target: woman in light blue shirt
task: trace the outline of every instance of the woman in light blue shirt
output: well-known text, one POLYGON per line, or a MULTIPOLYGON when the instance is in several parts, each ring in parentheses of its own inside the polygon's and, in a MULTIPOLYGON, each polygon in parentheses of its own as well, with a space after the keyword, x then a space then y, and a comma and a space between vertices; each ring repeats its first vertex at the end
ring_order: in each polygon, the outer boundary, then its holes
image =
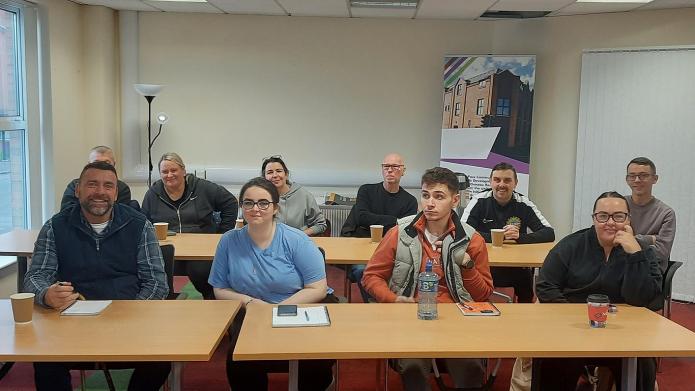
MULTIPOLYGON (((242 187, 239 200, 247 225, 241 229, 229 231, 223 235, 218 245, 209 279, 217 299, 229 299, 240 300, 243 306, 230 328, 231 346, 227 361, 227 375, 232 390, 267 390, 267 373, 287 369, 287 361, 232 361, 231 354, 235 346, 247 306, 271 304, 298 304, 317 303, 325 298, 327 289, 324 260, 316 245, 301 231, 276 221, 275 217, 279 211, 279 192, 270 181, 259 177, 251 180, 242 187)), ((299 362, 299 388, 303 390, 325 390, 332 382, 331 360, 304 360, 299 362)))

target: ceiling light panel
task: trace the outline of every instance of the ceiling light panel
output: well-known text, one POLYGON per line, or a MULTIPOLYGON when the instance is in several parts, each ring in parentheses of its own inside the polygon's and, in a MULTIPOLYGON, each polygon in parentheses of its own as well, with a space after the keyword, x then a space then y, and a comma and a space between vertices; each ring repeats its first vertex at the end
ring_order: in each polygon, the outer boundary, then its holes
POLYGON ((556 11, 574 2, 574 0, 499 0, 488 10, 493 11, 556 11))
POLYGON ((580 3, 578 2, 569 5, 553 13, 549 16, 563 16, 585 14, 592 14, 616 12, 624 12, 632 10, 641 6, 643 4, 637 3, 590 3, 584 2, 580 3))
POLYGON ((645 10, 678 8, 688 8, 695 7, 695 0, 655 0, 650 3, 646 4, 639 8, 639 10, 645 10))
POLYGON ((235 14, 275 15, 288 15, 274 0, 207 0, 212 4, 223 10, 225 12, 235 14))
POLYGON ((223 12, 208 3, 196 2, 165 1, 160 1, 146 0, 145 3, 166 12, 189 12, 212 13, 221 13, 223 12))
POLYGON ((464 1, 458 0, 421 0, 416 16, 417 19, 467 19, 472 20, 476 19, 491 7, 495 2, 495 0, 468 0, 464 1))
POLYGON ((119 10, 148 11, 158 11, 160 10, 147 4, 139 0, 75 0, 76 2, 87 5, 104 6, 112 9, 119 10))
POLYGON ((385 18, 406 18, 404 19, 413 18, 415 15, 416 9, 396 9, 374 8, 352 7, 351 12, 353 17, 362 17, 385 18))
POLYGON ((278 0, 282 7, 290 14, 294 16, 316 16, 339 17, 350 17, 346 0, 278 0))

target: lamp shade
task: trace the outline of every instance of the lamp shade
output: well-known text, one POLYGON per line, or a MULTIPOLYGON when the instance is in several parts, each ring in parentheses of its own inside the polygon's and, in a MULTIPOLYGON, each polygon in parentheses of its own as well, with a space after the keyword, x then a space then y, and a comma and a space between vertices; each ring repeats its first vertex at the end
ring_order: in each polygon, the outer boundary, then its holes
POLYGON ((164 85, 144 84, 134 84, 134 89, 140 94, 144 96, 157 96, 159 92, 163 89, 164 85))
POLYGON ((163 125, 167 123, 169 119, 169 117, 166 113, 162 112, 161 112, 157 114, 156 117, 157 122, 161 125, 163 125))

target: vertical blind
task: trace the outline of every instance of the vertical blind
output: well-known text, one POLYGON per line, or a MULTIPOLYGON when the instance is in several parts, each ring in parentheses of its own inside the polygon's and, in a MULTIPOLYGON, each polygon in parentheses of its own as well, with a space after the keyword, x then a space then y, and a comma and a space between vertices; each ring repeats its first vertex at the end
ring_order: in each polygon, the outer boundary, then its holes
POLYGON ((584 50, 582 61, 574 202, 573 231, 590 226, 593 203, 598 195, 605 191, 614 190, 629 196, 630 190, 625 181, 626 165, 633 157, 646 156, 655 162, 659 179, 653 190, 655 196, 673 208, 676 213, 677 228, 671 259, 684 261, 685 265, 676 273, 673 289, 675 298, 695 302, 695 266, 692 261, 695 251, 695 166, 693 162, 695 154, 695 47, 584 50))

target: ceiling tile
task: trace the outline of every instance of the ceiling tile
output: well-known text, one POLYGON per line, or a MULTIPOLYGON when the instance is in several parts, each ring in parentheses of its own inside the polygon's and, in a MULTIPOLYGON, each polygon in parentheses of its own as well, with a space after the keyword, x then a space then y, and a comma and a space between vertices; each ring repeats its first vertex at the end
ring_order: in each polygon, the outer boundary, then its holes
POLYGON ((576 0, 499 0, 489 9, 492 11, 556 11, 574 2, 576 0))
POLYGON ((415 15, 415 9, 404 9, 382 8, 358 7, 351 7, 351 12, 353 17, 363 17, 386 18, 413 18, 415 15))
POLYGON ((274 0, 208 0, 208 1, 224 11, 233 14, 243 14, 266 15, 288 15, 274 0))
POLYGON ((417 19, 476 19, 490 7, 494 4, 496 0, 421 0, 416 16, 417 19))
POLYGON ((288 13, 294 16, 313 16, 336 17, 350 17, 346 0, 277 0, 288 13))
POLYGON ((147 11, 159 11, 159 9, 153 7, 139 0, 73 0, 77 2, 88 5, 99 5, 108 7, 113 9, 120 10, 147 11))
POLYGON ((678 8, 682 8, 695 7, 695 0, 655 0, 642 6, 637 9, 642 10, 652 10, 659 9, 678 8))
POLYGON ((604 3, 583 2, 579 3, 574 3, 557 11, 550 14, 549 16, 563 16, 567 15, 590 14, 617 12, 624 12, 632 10, 642 6, 644 3, 604 3))
POLYGON ((212 13, 224 13, 208 3, 194 2, 163 1, 144 0, 144 2, 160 10, 168 12, 189 12, 212 13))

